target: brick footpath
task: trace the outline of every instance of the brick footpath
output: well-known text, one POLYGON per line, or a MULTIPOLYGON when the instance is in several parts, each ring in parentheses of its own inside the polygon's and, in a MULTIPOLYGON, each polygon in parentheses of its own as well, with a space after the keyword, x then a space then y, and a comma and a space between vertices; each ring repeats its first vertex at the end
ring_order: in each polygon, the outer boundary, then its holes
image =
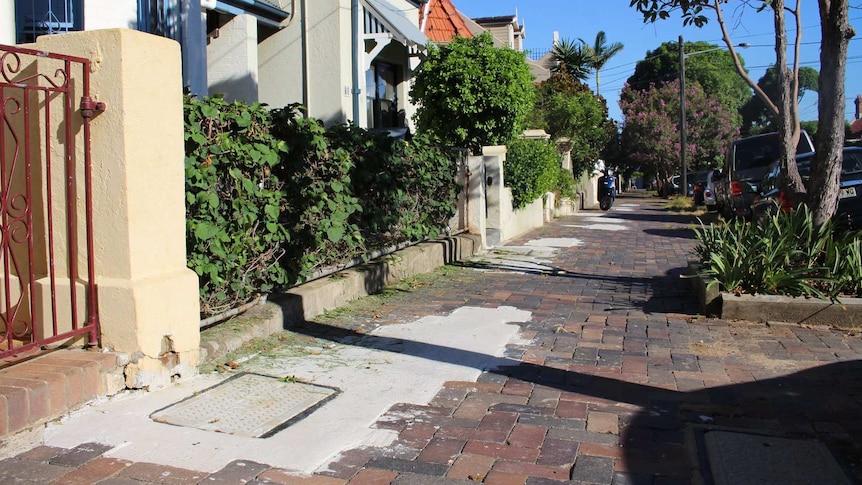
POLYGON ((348 450, 326 471, 308 477, 249 461, 235 462, 213 474, 108 458, 106 446, 92 443, 69 450, 41 446, 0 463, 0 483, 112 484, 227 484, 250 483, 305 484, 450 484, 480 482, 490 484, 682 484, 699 482, 707 467, 702 442, 704 433, 717 429, 822 441, 856 482, 862 481, 862 363, 862 340, 852 333, 831 329, 777 324, 769 325, 708 319, 696 314, 695 301, 681 275, 695 243, 690 228, 692 217, 667 213, 659 200, 625 196, 600 220, 583 215, 557 220, 507 245, 518 246, 539 238, 577 238, 582 245, 560 250, 548 269, 516 271, 489 258, 475 258, 433 285, 425 286, 372 310, 362 307, 326 323, 310 323, 291 330, 325 338, 344 338, 361 324, 384 325, 433 314, 444 314, 464 305, 487 307, 512 306, 532 312, 531 321, 520 324, 523 343, 508 346, 507 355, 521 364, 483 373, 476 382, 447 382, 428 405, 398 404, 388 411, 376 425, 399 432, 398 441, 390 447, 348 450))

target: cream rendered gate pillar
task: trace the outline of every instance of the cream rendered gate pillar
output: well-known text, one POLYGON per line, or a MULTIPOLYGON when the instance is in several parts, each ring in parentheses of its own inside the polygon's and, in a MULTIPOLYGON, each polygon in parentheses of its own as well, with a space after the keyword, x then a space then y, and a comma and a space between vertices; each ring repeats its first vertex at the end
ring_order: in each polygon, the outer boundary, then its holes
POLYGON ((197 275, 186 266, 185 228, 183 109, 180 51, 179 44, 164 38, 126 29, 112 29, 39 37, 37 49, 92 59, 91 92, 94 100, 107 103, 106 111, 98 114, 92 121, 92 140, 95 259, 102 346, 132 356, 126 371, 127 387, 159 387, 170 383, 173 377, 190 375, 195 372, 199 357, 199 301, 197 275))

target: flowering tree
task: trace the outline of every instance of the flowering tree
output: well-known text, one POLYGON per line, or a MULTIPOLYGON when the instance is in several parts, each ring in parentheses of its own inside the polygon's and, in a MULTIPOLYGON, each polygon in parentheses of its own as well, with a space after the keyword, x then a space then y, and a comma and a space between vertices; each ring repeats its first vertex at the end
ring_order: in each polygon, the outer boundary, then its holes
MULTIPOLYGON (((640 167, 641 171, 652 174, 659 180, 665 180, 680 170, 679 81, 671 81, 659 87, 654 86, 646 90, 636 90, 626 86, 621 96, 620 106, 626 120, 622 133, 623 150, 627 155, 629 165, 633 168, 640 167)), ((686 147, 686 159, 690 161, 688 169, 705 169, 714 167, 720 159, 727 144, 739 133, 733 125, 733 115, 714 98, 707 97, 698 84, 686 87, 686 131, 688 135, 686 147)))
POLYGON ((729 30, 732 26, 725 21, 724 7, 728 0, 630 0, 630 5, 642 13, 646 23, 668 18, 675 11, 681 13, 684 25, 704 26, 712 13, 720 26, 724 42, 734 59, 737 72, 755 92, 778 122, 778 130, 781 140, 782 187, 793 201, 805 201, 811 210, 816 224, 820 225, 834 214, 838 201, 842 149, 844 141, 845 78, 849 43, 856 33, 849 19, 850 0, 817 0, 821 30, 817 144, 818 149, 812 162, 809 189, 804 186, 795 161, 795 149, 801 132, 798 103, 800 64, 799 54, 802 37, 802 0, 744 0, 733 5, 741 11, 749 8, 772 11, 775 29, 776 81, 779 88, 779 96, 773 100, 745 71, 736 53, 729 30), (786 15, 790 17, 794 25, 787 26, 786 15), (791 52, 793 61, 791 65, 788 58, 791 52), (792 43, 788 42, 792 33, 792 43))

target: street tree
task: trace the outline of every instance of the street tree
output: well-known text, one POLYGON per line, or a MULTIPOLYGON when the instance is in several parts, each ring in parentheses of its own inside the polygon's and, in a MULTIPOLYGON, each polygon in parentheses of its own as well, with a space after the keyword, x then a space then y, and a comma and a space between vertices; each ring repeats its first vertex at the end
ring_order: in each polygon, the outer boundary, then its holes
POLYGON ((563 39, 562 41, 554 45, 551 54, 554 64, 551 68, 551 73, 564 72, 573 78, 579 81, 584 81, 589 76, 592 64, 592 57, 584 48, 584 42, 580 40, 576 41, 569 39, 563 39))
POLYGON ((588 44, 581 38, 582 50, 586 53, 589 58, 589 66, 595 71, 596 81, 596 94, 600 95, 600 71, 607 62, 624 48, 623 44, 619 42, 607 43, 606 35, 604 31, 599 31, 596 35, 593 45, 588 44))
MULTIPOLYGON (((742 119, 742 131, 745 135, 773 131, 777 131, 778 121, 762 100, 755 95, 750 98, 741 109, 742 119)), ((799 90, 797 103, 801 101, 806 91, 817 91, 819 74, 814 68, 804 66, 799 69, 799 90)), ((777 77, 777 73, 774 67, 770 67, 757 83, 771 99, 777 99, 780 93, 777 77)), ((812 134, 817 132, 813 130, 812 134)))
POLYGON ((448 146, 465 147, 478 154, 482 146, 506 144, 523 130, 524 120, 534 104, 533 78, 523 53, 507 48, 494 47, 491 35, 487 32, 472 38, 457 37, 451 43, 441 46, 429 44, 426 58, 418 67, 410 94, 412 100, 418 105, 414 118, 419 132, 425 132, 448 146))
MULTIPOLYGON (((627 155, 629 169, 638 169, 655 177, 657 182, 666 180, 680 170, 680 149, 679 124, 680 120, 679 81, 674 80, 659 86, 638 90, 628 86, 624 88, 620 106, 625 118, 621 141, 623 152, 627 155)), ((738 130, 732 123, 732 112, 723 107, 715 98, 707 95, 698 84, 686 85, 686 126, 688 136, 686 146, 686 160, 691 161, 688 169, 697 170, 715 167, 722 155, 727 144, 738 134, 738 130)))
POLYGON ((606 102, 585 85, 565 72, 561 71, 553 74, 550 78, 539 85, 537 102, 531 118, 534 122, 534 127, 545 129, 554 140, 567 139, 571 147, 573 173, 579 174, 593 166, 611 137, 616 133, 616 127, 609 118, 606 102))
MULTIPOLYGON (((703 52, 686 60, 686 84, 698 83, 708 95, 716 99, 727 109, 735 113, 747 102, 751 95, 751 89, 735 72, 733 57, 726 51, 711 43, 700 41, 695 42, 685 42, 684 48, 686 53, 703 52)), ((647 52, 644 59, 637 63, 633 74, 627 81, 628 85, 637 90, 649 89, 652 84, 659 86, 679 78, 679 45, 677 41, 664 42, 655 49, 647 52)), ((735 115, 735 123, 740 124, 741 118, 735 115)))
POLYGON ((805 201, 811 210, 815 223, 821 224, 833 215, 837 207, 841 157, 844 139, 844 116, 846 68, 848 45, 855 32, 849 22, 849 0, 818 0, 821 34, 817 145, 818 149, 811 165, 811 176, 807 192, 795 163, 795 148, 800 136, 800 124, 798 100, 799 80, 799 55, 803 30, 802 25, 801 0, 745 0, 740 3, 740 9, 770 10, 773 15, 777 78, 779 97, 773 100, 745 71, 734 47, 722 7, 729 0, 630 0, 630 5, 643 14, 645 23, 669 18, 672 12, 680 12, 684 25, 704 26, 712 15, 720 26, 724 43, 733 56, 737 73, 741 76, 779 121, 780 148, 783 179, 781 185, 785 192, 793 201, 805 201), (791 65, 788 61, 788 31, 795 31, 792 44, 793 60, 791 65), (789 27, 785 18, 790 15, 793 25, 789 27))

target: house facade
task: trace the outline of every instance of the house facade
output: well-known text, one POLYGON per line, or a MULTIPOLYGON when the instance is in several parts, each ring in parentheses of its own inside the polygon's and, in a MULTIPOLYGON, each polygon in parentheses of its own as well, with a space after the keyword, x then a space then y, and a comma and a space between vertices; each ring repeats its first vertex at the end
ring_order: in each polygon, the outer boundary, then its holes
POLYGON ((295 26, 261 41, 259 48, 260 100, 273 106, 283 106, 297 101, 308 107, 309 114, 329 124, 351 121, 364 128, 402 132, 409 126, 414 110, 409 100, 409 83, 425 49, 427 38, 418 28, 420 2, 404 0, 316 0, 298 2, 295 26))
POLYGON ((184 86, 192 94, 223 94, 227 100, 260 101, 276 107, 298 102, 308 107, 308 114, 330 124, 350 121, 361 127, 399 131, 406 129, 413 111, 408 95, 413 70, 418 64, 427 39, 419 29, 419 8, 425 2, 414 0, 11 0, 0 7, 0 43, 27 43, 42 35, 72 31, 111 28, 130 28, 172 38, 182 46, 184 86))

